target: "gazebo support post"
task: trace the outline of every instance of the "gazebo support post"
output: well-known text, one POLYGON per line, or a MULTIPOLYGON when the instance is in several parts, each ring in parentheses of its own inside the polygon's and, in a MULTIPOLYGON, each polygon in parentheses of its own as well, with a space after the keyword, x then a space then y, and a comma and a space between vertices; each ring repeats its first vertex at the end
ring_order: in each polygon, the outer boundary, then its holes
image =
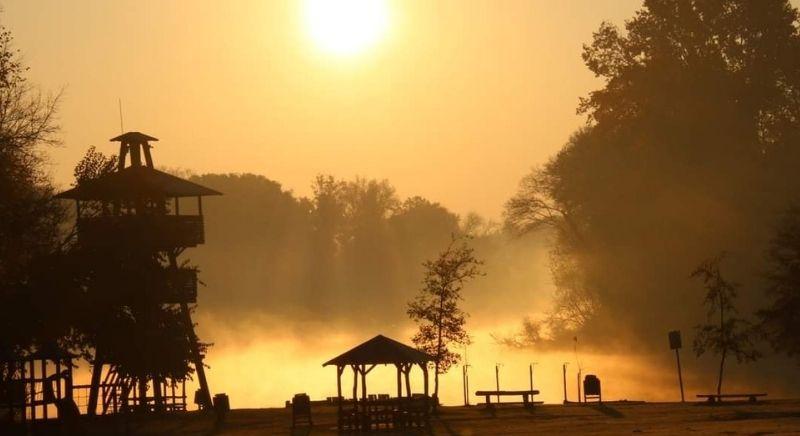
POLYGON ((376 365, 372 364, 368 369, 365 365, 360 365, 360 369, 362 380, 362 399, 366 400, 367 396, 367 392, 366 375, 374 369, 376 365))
POLYGON ((428 369, 426 364, 421 362, 420 366, 423 372, 424 382, 424 395, 427 397, 429 394, 429 382, 428 369))
POLYGON ((341 377, 344 370, 344 366, 339 365, 338 367, 337 365, 337 399, 338 409, 341 410, 342 408, 342 390, 341 377))
POLYGON ((402 397, 402 380, 400 364, 395 364, 397 371, 397 397, 400 398, 402 397))
POLYGON ((406 389, 406 393, 408 398, 411 398, 412 394, 411 390, 410 379, 409 374, 412 366, 411 364, 407 364, 404 368, 405 381, 406 389))
POLYGON ((428 419, 427 416, 432 406, 434 413, 437 413, 438 397, 431 401, 429 394, 429 379, 428 368, 426 363, 419 363, 423 373, 424 382, 425 410, 426 420, 428 419))
POLYGON ((353 385, 353 400, 356 405, 358 401, 357 391, 358 385, 358 373, 359 373, 357 365, 351 365, 354 374, 353 385))
POLYGON ((367 398, 366 373, 367 375, 366 367, 365 365, 361 365, 360 369, 361 375, 362 385, 361 383, 362 396, 362 400, 366 400, 367 398))

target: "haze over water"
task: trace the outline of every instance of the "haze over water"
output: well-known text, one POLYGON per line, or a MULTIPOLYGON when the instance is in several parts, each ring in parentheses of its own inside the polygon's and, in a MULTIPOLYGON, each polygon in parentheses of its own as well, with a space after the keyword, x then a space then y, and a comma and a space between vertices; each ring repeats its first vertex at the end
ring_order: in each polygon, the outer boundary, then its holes
MULTIPOLYGON (((211 350, 206 361, 211 367, 208 373, 212 389, 226 392, 231 398, 232 406, 241 408, 280 407, 296 393, 305 392, 316 400, 336 395, 336 373, 333 367, 322 367, 322 363, 371 337, 366 335, 338 335, 322 332, 301 340, 289 337, 257 340, 245 345, 229 347, 222 345, 211 350)), ((512 349, 496 344, 489 330, 474 331, 474 343, 468 348, 470 404, 481 404, 484 398, 474 397, 474 391, 495 389, 495 363, 500 363, 500 388, 506 390, 523 390, 529 387, 529 364, 534 361, 534 388, 542 392, 536 399, 550 403, 561 403, 563 399, 562 363, 567 362, 567 385, 569 401, 577 400, 575 352, 541 352, 512 349)), ((595 374, 601 379, 604 400, 680 401, 674 354, 670 351, 665 337, 663 353, 643 354, 632 353, 604 354, 578 352, 584 375, 595 374)), ((713 380, 696 377, 697 363, 689 350, 683 350, 684 381, 687 400, 694 400, 694 394, 712 390, 713 380)), ((394 366, 377 366, 367 377, 368 393, 396 395, 396 374, 394 366)), ((441 400, 444 405, 463 405, 461 365, 440 378, 441 400)), ((347 369, 342 377, 343 396, 352 397, 352 371, 347 369)), ((736 380, 737 369, 732 366, 728 387, 732 391, 747 389, 748 385, 736 380)), ((422 393, 422 375, 417 367, 412 373, 412 391, 422 393)), ((770 395, 779 398, 783 395, 780 385, 768 386, 770 395)))

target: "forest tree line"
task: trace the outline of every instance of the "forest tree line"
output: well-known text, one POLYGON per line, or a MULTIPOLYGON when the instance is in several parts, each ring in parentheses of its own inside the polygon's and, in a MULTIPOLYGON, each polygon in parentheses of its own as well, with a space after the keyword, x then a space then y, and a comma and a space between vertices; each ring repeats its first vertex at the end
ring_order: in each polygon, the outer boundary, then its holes
POLYGON ((585 65, 604 85, 581 99, 578 109, 588 120, 553 158, 524 178, 516 195, 506 205, 506 223, 516 233, 543 232, 553 236, 550 265, 557 291, 554 305, 547 316, 526 320, 514 343, 521 345, 578 336, 663 348, 665 331, 678 328, 688 332, 705 318, 702 289, 689 275, 706 260, 726 254, 719 267, 739 291, 741 312, 779 352, 797 353, 800 324, 800 218, 797 207, 800 196, 800 25, 797 10, 786 0, 745 1, 741 0, 648 0, 622 28, 604 22, 583 49, 585 65))
POLYGON ((208 174, 189 177, 193 181, 223 192, 224 196, 208 198, 204 204, 207 243, 187 253, 200 270, 202 279, 208 286, 200 291, 199 312, 235 329, 246 321, 261 320, 261 326, 268 330, 270 322, 302 329, 303 324, 336 322, 343 329, 360 328, 399 332, 408 327, 406 304, 422 286, 424 262, 437 256, 450 242, 453 236, 467 235, 479 256, 487 259, 487 279, 471 283, 466 303, 479 316, 487 312, 487 307, 499 314, 519 314, 517 300, 520 294, 540 292, 546 287, 546 272, 537 267, 541 250, 532 248, 539 243, 531 238, 511 240, 500 226, 473 214, 459 216, 438 203, 417 196, 401 199, 388 181, 359 178, 345 180, 322 174, 312 181, 312 193, 308 198, 297 195, 264 176, 249 174, 208 174))

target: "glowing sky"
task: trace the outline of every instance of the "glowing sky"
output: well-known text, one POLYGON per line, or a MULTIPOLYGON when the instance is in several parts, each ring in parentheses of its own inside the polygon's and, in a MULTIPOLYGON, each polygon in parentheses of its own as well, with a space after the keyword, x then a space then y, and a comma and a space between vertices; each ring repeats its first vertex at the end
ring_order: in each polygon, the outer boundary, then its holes
POLYGON ((264 174, 300 194, 308 194, 311 178, 320 171, 348 178, 356 175, 389 179, 402 195, 418 194, 440 202, 459 213, 474 211, 496 218, 522 175, 556 151, 583 120, 575 114, 578 97, 600 85, 580 62, 581 47, 604 18, 619 23, 639 6, 637 0, 477 1, 387 0, 383 32, 347 56, 335 56, 336 41, 325 51, 318 40, 331 30, 310 31, 302 1, 192 1, 20 0, 3 2, 2 21, 13 33, 29 67, 29 78, 48 92, 64 89, 60 115, 64 145, 52 152, 53 175, 62 186, 69 183, 75 163, 90 144, 113 153, 114 147, 106 140, 119 132, 118 98, 122 100, 125 130, 140 130, 161 139, 154 153, 157 165, 188 168, 200 172, 252 172, 264 174))

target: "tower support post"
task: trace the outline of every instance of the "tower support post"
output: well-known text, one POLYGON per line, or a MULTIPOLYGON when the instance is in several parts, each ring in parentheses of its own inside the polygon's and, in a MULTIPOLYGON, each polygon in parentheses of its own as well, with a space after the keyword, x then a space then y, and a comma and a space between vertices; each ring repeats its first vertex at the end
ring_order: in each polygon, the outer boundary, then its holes
POLYGON ((201 354, 199 348, 199 340, 194 332, 194 328, 188 305, 185 301, 180 304, 187 331, 186 333, 190 341, 195 368, 200 386, 200 403, 206 408, 211 409, 213 405, 211 399, 210 393, 201 354))
POLYGON ((103 363, 100 353, 96 349, 95 354, 95 361, 92 367, 92 371, 89 394, 87 405, 87 413, 90 417, 95 415, 98 401, 100 380, 102 375, 103 363))

